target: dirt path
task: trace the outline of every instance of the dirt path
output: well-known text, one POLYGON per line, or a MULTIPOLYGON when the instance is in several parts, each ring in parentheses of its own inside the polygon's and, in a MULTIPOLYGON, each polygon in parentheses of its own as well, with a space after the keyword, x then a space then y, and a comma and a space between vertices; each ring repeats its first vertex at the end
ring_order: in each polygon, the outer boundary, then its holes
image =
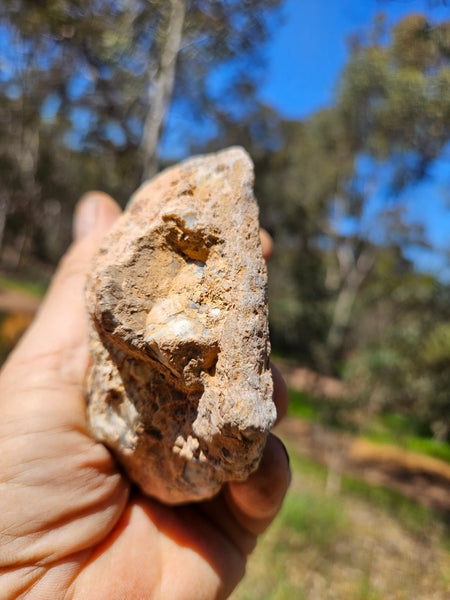
POLYGON ((275 364, 281 372, 288 386, 296 390, 303 391, 312 396, 317 398, 324 397, 332 399, 339 399, 345 397, 348 393, 345 384, 338 379, 320 374, 305 367, 300 367, 288 361, 278 359, 275 364))
POLYGON ((411 499, 427 507, 440 510, 450 514, 450 464, 428 456, 407 451, 391 445, 379 444, 330 430, 318 424, 312 424, 294 417, 288 417, 277 428, 278 434, 295 450, 328 466, 330 472, 329 481, 331 486, 339 486, 340 473, 352 475, 373 484, 381 485, 398 492, 411 499))
POLYGON ((8 313, 19 313, 34 314, 37 310, 41 301, 41 299, 35 296, 21 292, 17 292, 3 289, 0 288, 0 311, 8 313))

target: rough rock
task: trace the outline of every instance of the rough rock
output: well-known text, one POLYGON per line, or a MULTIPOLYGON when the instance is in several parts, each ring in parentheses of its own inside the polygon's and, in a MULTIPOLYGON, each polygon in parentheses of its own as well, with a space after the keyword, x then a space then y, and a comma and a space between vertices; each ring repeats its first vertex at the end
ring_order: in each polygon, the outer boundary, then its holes
POLYGON ((104 240, 88 277, 87 304, 90 320, 90 345, 92 364, 88 378, 88 421, 94 436, 110 448, 131 478, 149 495, 171 504, 205 499, 216 494, 225 481, 245 479, 257 467, 268 431, 277 416, 272 399, 267 316, 266 270, 259 239, 258 210, 253 193, 253 166, 247 154, 241 148, 232 148, 216 154, 193 158, 165 171, 139 189, 131 199, 127 209, 104 240))

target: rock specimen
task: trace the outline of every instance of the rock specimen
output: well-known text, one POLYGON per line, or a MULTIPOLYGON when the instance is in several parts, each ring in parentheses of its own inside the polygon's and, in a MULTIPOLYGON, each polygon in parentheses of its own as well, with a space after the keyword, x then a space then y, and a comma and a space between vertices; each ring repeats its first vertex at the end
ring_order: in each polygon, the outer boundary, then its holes
POLYGON ((248 156, 241 148, 232 148, 217 154, 194 158, 169 169, 141 187, 132 198, 127 209, 104 240, 88 277, 87 304, 91 320, 90 345, 92 364, 88 379, 88 421, 94 436, 110 448, 131 478, 147 494, 170 504, 199 500, 213 496, 227 480, 244 480, 257 467, 267 434, 275 419, 269 359, 266 292, 266 271, 259 239, 258 210, 253 194, 253 166, 248 156))

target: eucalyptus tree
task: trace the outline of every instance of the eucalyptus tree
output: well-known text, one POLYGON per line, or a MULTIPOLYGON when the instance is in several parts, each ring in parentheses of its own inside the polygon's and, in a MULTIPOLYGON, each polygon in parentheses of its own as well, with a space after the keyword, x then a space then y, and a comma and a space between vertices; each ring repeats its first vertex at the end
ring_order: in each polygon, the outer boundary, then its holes
POLYGON ((341 75, 334 104, 301 121, 284 123, 284 140, 277 151, 267 155, 261 164, 259 190, 265 222, 276 238, 278 249, 273 270, 272 313, 275 339, 287 349, 310 357, 317 366, 329 371, 337 368, 350 348, 358 303, 388 247, 403 266, 404 251, 411 246, 425 243, 420 226, 413 226, 404 219, 409 199, 405 192, 424 179, 436 160, 448 160, 450 133, 450 21, 432 23, 424 15, 409 15, 389 31, 380 19, 368 39, 354 39, 348 62, 341 75), (376 216, 373 210, 374 197, 380 207, 376 216))
POLYGON ((63 225, 80 189, 87 184, 106 188, 123 200, 142 179, 156 173, 160 164, 162 143, 167 155, 181 156, 188 151, 190 144, 218 134, 245 117, 257 105, 256 94, 264 60, 264 45, 278 16, 281 0, 95 0, 88 2, 77 0, 6 0, 0 5, 1 63, 0 173, 2 192, 0 203, 0 234, 7 227, 16 246, 21 235, 30 243, 39 229, 45 234, 45 222, 39 219, 44 205, 64 202, 59 211, 63 225))

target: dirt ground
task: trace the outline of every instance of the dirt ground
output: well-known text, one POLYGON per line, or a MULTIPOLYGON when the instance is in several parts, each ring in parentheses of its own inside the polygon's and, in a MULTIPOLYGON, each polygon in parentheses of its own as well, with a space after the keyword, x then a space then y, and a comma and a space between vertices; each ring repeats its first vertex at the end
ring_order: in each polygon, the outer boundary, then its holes
POLYGON ((381 485, 393 490, 429 508, 436 509, 450 514, 450 464, 428 456, 406 451, 391 445, 379 444, 328 429, 318 424, 309 423, 294 417, 288 417, 278 427, 278 434, 295 450, 326 465, 330 471, 329 482, 330 487, 338 487, 340 474, 345 473, 362 479, 372 484, 381 485))
POLYGON ((0 312, 10 313, 14 314, 17 313, 24 313, 32 315, 36 312, 42 299, 35 296, 9 290, 0 289, 0 312))
POLYGON ((325 468, 320 473, 297 455, 289 440, 288 448, 292 453, 293 479, 282 512, 260 541, 255 553, 250 558, 245 579, 232 596, 232 600, 448 600, 450 596, 450 549, 448 524, 433 513, 424 509, 416 510, 413 504, 403 500, 393 504, 376 495, 368 497, 345 489, 332 489, 325 468))

